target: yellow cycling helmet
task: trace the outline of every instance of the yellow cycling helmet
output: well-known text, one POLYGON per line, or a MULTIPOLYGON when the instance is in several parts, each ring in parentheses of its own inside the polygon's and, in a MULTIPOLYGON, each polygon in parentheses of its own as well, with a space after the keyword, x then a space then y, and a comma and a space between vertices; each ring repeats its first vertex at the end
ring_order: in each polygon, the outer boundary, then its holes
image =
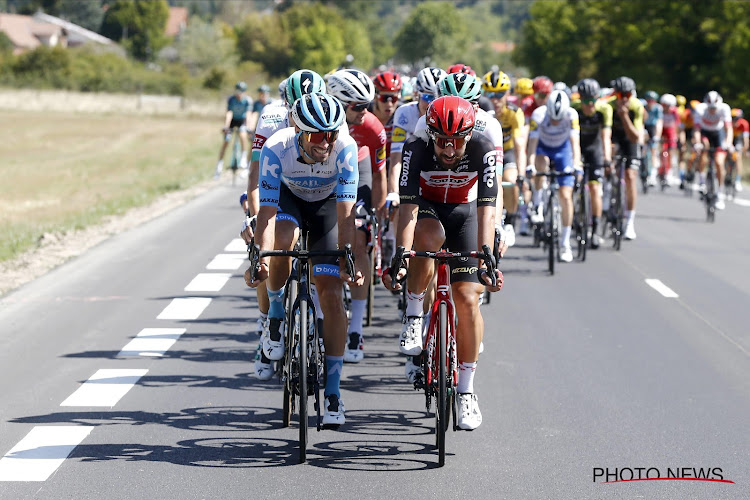
POLYGON ((534 92, 533 87, 533 81, 529 78, 519 78, 516 82, 516 93, 520 95, 533 95, 534 92))
POLYGON ((484 75, 483 79, 482 88, 485 92, 493 93, 498 92, 507 92, 510 88, 511 84, 510 79, 504 72, 498 71, 490 71, 484 75))
POLYGON ((676 101, 678 106, 683 107, 685 106, 687 102, 685 97, 682 95, 676 95, 676 101))

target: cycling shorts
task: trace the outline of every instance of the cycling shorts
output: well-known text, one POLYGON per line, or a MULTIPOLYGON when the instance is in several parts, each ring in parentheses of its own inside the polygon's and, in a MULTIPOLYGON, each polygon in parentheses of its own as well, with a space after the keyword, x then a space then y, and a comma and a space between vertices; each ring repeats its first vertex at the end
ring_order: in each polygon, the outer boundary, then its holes
POLYGON ((582 149, 581 153, 585 171, 587 172, 589 182, 600 182, 603 174, 603 152, 600 144, 595 144, 594 147, 586 148, 582 149))
POLYGON ((233 118, 230 123, 229 127, 230 131, 233 129, 237 128, 238 129, 242 132, 247 132, 246 123, 245 119, 244 118, 240 119, 235 119, 233 118))
POLYGON ((721 151, 723 145, 726 138, 725 134, 725 130, 723 129, 713 131, 709 130, 701 130, 701 136, 709 142, 709 147, 716 148, 721 151))
POLYGON ((620 154, 628 158, 627 165, 628 169, 640 170, 641 162, 641 149, 637 143, 634 143, 627 139, 626 135, 621 137, 613 137, 612 142, 618 146, 620 154))
POLYGON ((504 150, 503 163, 503 171, 513 169, 518 169, 515 156, 515 149, 512 148, 504 150))
MULTIPOLYGON (((282 183, 280 187, 277 221, 287 220, 292 222, 298 227, 302 228, 301 234, 304 234, 304 230, 308 230, 308 242, 307 249, 312 250, 338 250, 337 217, 337 203, 335 193, 326 199, 313 202, 303 200, 297 197, 282 183)), ((313 275, 328 275, 339 276, 339 262, 337 257, 313 257, 311 260, 313 268, 313 275)))
MULTIPOLYGON (((436 219, 442 224, 446 237, 443 247, 454 252, 477 250, 478 227, 477 206, 476 202, 456 204, 434 203, 419 197, 419 204, 418 219, 436 219)), ((479 283, 478 272, 478 258, 457 258, 449 260, 450 274, 450 282, 470 282, 479 283)))
POLYGON ((669 149, 673 149, 677 148, 677 142, 678 136, 676 128, 664 128, 662 134, 662 140, 663 144, 666 144, 669 149))
POLYGON ((551 164, 553 164, 556 172, 570 172, 569 175, 562 176, 557 178, 558 185, 561 186, 573 187, 575 183, 575 178, 573 172, 574 164, 573 166, 572 147, 570 141, 566 140, 561 146, 555 148, 546 146, 539 141, 536 152, 537 156, 544 156, 550 159, 551 164))

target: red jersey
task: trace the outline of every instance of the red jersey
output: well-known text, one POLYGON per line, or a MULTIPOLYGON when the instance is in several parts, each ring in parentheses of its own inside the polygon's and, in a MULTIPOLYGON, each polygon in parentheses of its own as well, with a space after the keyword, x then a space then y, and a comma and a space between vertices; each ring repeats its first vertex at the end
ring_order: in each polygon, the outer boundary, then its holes
POLYGON ((735 139, 742 138, 746 134, 750 133, 750 125, 747 120, 743 118, 738 119, 733 121, 733 125, 734 137, 735 139))
POLYGON ((369 111, 365 111, 364 122, 360 125, 349 125, 349 131, 351 136, 356 142, 360 150, 364 147, 368 148, 371 159, 372 171, 378 172, 385 168, 387 139, 385 129, 377 117, 369 111))
POLYGON ((529 123, 531 115, 536 108, 538 107, 535 102, 533 94, 532 96, 527 96, 522 98, 520 102, 520 107, 524 114, 527 124, 529 123))

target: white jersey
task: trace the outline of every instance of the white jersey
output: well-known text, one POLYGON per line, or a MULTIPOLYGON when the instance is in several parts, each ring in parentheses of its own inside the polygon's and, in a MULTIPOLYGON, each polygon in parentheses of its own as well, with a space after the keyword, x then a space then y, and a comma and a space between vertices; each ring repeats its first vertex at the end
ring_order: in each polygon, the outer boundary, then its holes
MULTIPOLYGON (((503 147, 503 136, 502 127, 498 120, 485 111, 480 108, 475 112, 475 124, 472 134, 477 133, 489 139, 495 147, 496 151, 502 151, 503 147)), ((426 141, 428 140, 426 120, 426 116, 421 116, 416 124, 414 135, 415 135, 426 141)), ((502 164, 502 156, 497 160, 502 164)))
POLYGON ((533 111, 530 120, 529 131, 529 138, 538 138, 539 142, 544 146, 552 148, 556 148, 562 146, 569 138, 579 136, 580 134, 579 117, 577 111, 571 107, 563 118, 556 124, 552 124, 550 119, 547 114, 547 108, 544 104, 533 111))
POLYGON ((709 109, 706 103, 700 103, 695 107, 694 114, 694 126, 700 130, 717 131, 723 129, 728 125, 731 126, 731 111, 729 105, 725 103, 720 104, 712 113, 709 109))
POLYGON ((406 140, 413 134, 418 121, 420 117, 418 106, 418 102, 411 102, 398 107, 394 113, 393 122, 393 128, 391 138, 391 153, 401 153, 406 140))
POLYGON ((298 146, 297 137, 293 126, 276 132, 266 142, 261 150, 259 186, 260 194, 260 206, 278 206, 280 185, 282 181, 296 197, 312 202, 322 200, 335 193, 338 201, 356 201, 357 189, 359 175, 357 158, 358 150, 356 142, 349 136, 339 135, 327 160, 323 162, 308 164, 301 160, 302 152, 298 146))

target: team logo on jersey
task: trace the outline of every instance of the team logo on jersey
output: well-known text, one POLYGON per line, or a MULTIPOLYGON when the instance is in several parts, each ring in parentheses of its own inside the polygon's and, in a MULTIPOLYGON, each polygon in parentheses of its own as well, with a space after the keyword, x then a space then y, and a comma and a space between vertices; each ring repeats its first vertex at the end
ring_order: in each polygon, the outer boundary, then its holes
POLYGON ((399 117, 399 124, 404 125, 406 125, 408 122, 408 117, 404 115, 401 115, 400 119, 399 117))
POLYGON ((265 190, 271 190, 278 191, 279 188, 278 187, 271 184, 264 180, 261 183, 261 187, 265 190))
POLYGON ((385 145, 377 150, 377 156, 378 160, 384 160, 386 157, 386 150, 385 145))
POLYGON ((476 121, 474 126, 474 130, 477 131, 481 132, 485 130, 487 126, 487 122, 477 120, 479 121, 476 121))
POLYGON ((261 149, 264 143, 266 142, 267 138, 263 136, 256 133, 255 137, 253 141, 252 149, 256 149, 257 150, 261 149))
POLYGON ((392 135, 391 138, 392 142, 404 142, 406 139, 406 131, 403 129, 399 127, 394 127, 392 131, 392 135))
POLYGON ((408 181, 410 166, 410 162, 412 154, 412 150, 410 149, 404 153, 402 161, 402 171, 400 179, 400 186, 408 186, 408 181))
POLYGON ((538 124, 534 121, 530 121, 530 125, 529 127, 532 132, 538 128, 538 124))
POLYGON ((353 148, 347 148, 345 157, 342 162, 340 154, 336 162, 339 173, 342 173, 345 169, 351 171, 355 170, 352 164, 353 148))
POLYGON ((264 155, 263 158, 263 163, 261 171, 261 176, 271 175, 272 177, 277 178, 279 177, 278 172, 280 165, 276 163, 270 163, 268 155, 264 155))

